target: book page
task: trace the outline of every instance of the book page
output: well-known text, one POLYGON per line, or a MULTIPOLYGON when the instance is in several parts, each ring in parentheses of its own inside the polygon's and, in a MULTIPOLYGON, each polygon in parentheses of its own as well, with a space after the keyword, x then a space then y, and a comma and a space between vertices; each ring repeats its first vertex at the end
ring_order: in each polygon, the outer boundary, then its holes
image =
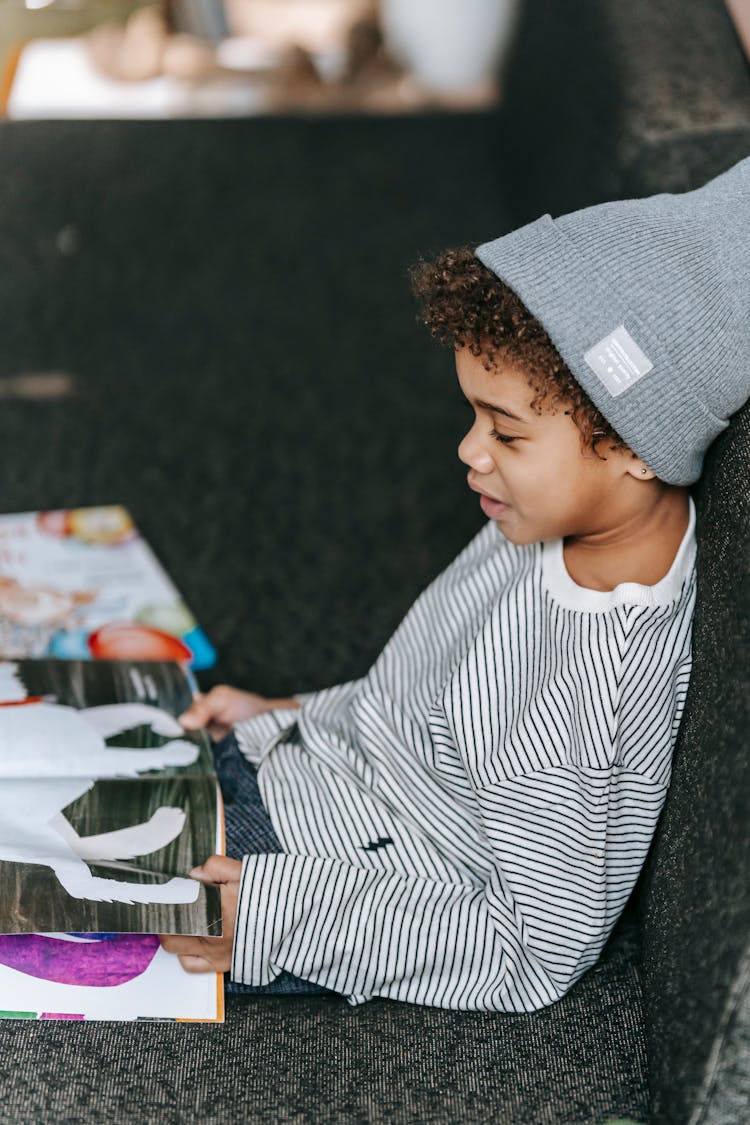
POLYGON ((215 851, 217 832, 217 786, 208 739, 202 732, 185 734, 175 719, 191 701, 192 681, 180 665, 150 662, 17 661, 0 663, 0 932, 8 934, 55 931, 147 933, 220 934, 221 918, 219 890, 188 878, 188 872, 215 851))
POLYGON ((84 1020, 162 1020, 219 1021, 223 1019, 223 976, 215 973, 191 974, 184 971, 177 958, 161 949, 157 938, 146 935, 93 934, 39 934, 0 938, 0 1018, 84 1020))
MULTIPOLYGON (((41 934, 0 935, 0 1018, 14 1019, 95 1020, 160 1020, 220 1022, 224 1019, 224 974, 184 972, 177 957, 162 950, 155 935, 100 933, 49 933, 41 934)), ((224 853, 224 827, 220 795, 217 791, 217 823, 216 854, 224 853)))

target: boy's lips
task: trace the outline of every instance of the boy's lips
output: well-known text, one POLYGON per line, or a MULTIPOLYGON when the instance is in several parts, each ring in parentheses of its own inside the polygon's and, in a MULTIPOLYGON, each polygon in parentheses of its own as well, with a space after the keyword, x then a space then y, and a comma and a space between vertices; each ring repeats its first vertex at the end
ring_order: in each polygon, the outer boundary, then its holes
POLYGON ((478 487, 469 479, 467 482, 470 489, 479 494, 480 498, 480 505, 485 515, 492 519, 496 519, 511 507, 506 502, 499 500, 478 487))

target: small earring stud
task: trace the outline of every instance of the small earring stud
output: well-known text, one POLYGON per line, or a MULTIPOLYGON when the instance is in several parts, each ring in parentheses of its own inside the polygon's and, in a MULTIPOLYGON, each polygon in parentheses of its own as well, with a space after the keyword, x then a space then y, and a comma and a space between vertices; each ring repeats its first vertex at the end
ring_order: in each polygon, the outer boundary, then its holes
POLYGON ((641 470, 642 474, 647 474, 648 471, 647 468, 644 468, 641 470))

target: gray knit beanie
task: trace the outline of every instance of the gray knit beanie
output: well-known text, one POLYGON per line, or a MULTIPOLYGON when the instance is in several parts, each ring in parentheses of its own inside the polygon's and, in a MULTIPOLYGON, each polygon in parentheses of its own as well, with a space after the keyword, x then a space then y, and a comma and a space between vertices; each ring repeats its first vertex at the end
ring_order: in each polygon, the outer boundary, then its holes
POLYGON ((749 157, 695 191, 601 204, 553 219, 548 214, 514 232, 476 248, 477 257, 518 295, 529 310, 543 325, 573 375, 609 423, 659 479, 682 486, 699 479, 706 448, 728 424, 727 420, 750 396, 750 161, 749 157))

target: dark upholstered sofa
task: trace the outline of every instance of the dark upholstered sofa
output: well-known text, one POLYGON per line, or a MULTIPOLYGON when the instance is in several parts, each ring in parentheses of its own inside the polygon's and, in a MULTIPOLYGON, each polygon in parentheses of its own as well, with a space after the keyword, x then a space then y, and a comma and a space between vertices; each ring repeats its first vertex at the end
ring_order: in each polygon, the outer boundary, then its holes
MULTIPOLYGON (((221 662, 212 677, 275 694, 318 687, 362 674, 419 590, 444 567, 482 523, 454 452, 464 419, 446 354, 433 347, 415 321, 405 270, 418 255, 494 236, 545 210, 555 213, 617 195, 694 187, 750 151, 750 91, 746 67, 721 3, 527 0, 501 114, 438 115, 400 119, 270 119, 242 122, 2 124, 0 134, 0 375, 62 369, 74 376, 77 396, 59 401, 4 400, 0 405, 3 511, 117 501, 127 504, 219 648, 221 662)), ((733 1125, 748 1119, 748 644, 750 637, 750 414, 747 407, 713 448, 696 489, 700 581, 694 633, 695 662, 668 799, 643 876, 600 961, 558 1005, 524 1016, 459 1013, 374 1001, 355 1010, 333 998, 233 998, 224 1025, 0 1023, 0 1122, 24 1122, 496 1122, 505 1125, 598 1125, 621 1116, 658 1125, 733 1125)))

